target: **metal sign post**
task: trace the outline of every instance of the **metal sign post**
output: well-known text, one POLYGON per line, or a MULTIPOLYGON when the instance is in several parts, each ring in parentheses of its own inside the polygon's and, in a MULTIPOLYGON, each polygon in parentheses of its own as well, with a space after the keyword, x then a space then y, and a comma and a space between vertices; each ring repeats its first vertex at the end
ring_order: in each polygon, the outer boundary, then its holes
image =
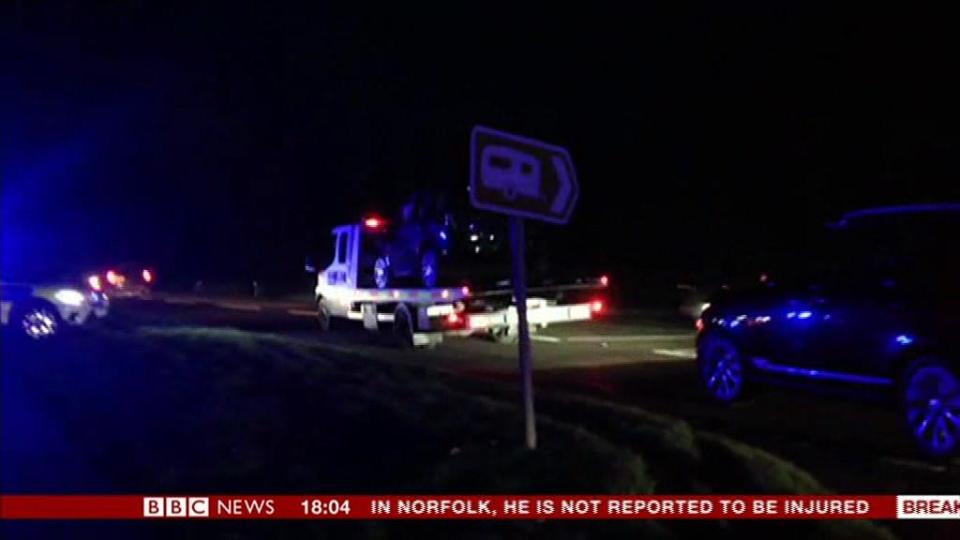
POLYGON ((569 220, 579 194, 579 187, 572 161, 566 149, 524 137, 477 125, 471 134, 470 192, 472 205, 477 208, 509 215, 512 253, 512 280, 518 323, 518 347, 526 446, 531 450, 537 448, 537 441, 532 382, 532 353, 527 316, 527 298, 524 219, 529 218, 563 225, 569 220))
POLYGON ((524 218, 516 216, 510 216, 510 229, 512 252, 512 265, 513 275, 512 279, 518 322, 518 342, 519 364, 522 394, 522 405, 524 413, 525 435, 527 449, 536 449, 537 441, 533 395, 532 370, 532 355, 527 314, 527 302, 524 218))

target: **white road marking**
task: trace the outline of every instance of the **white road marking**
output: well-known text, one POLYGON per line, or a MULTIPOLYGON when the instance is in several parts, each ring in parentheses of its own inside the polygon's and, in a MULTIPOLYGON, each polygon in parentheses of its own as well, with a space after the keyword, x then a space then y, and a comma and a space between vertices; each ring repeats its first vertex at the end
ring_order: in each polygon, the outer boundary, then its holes
POLYGON ((692 359, 696 359, 696 353, 695 349, 689 348, 683 348, 681 349, 653 349, 653 353, 664 356, 692 359))
POLYGON ((237 310, 244 311, 261 311, 261 306, 254 304, 239 303, 221 302, 217 302, 213 305, 227 309, 237 310))
POLYGON ((316 316, 316 312, 311 310, 295 309, 288 309, 287 312, 288 314, 297 316, 314 317, 316 316))
POLYGON ((940 473, 945 472, 946 471, 946 467, 942 465, 936 465, 918 460, 904 459, 889 457, 885 457, 880 460, 893 464, 905 467, 940 473))
POLYGON ((606 342, 608 343, 627 342, 654 341, 673 340, 688 340, 692 339, 692 335, 680 334, 649 334, 647 335, 602 335, 572 336, 565 339, 569 342, 594 343, 606 342))
POLYGON ((537 341, 551 343, 559 343, 563 341, 562 339, 557 337, 545 335, 531 334, 529 338, 533 341, 537 341))

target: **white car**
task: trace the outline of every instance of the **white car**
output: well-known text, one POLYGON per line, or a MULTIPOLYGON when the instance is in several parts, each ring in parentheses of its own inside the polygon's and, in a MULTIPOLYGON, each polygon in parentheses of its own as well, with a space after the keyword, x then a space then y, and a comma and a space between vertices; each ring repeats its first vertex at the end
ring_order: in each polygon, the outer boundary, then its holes
POLYGON ((65 326, 79 326, 87 323, 91 317, 98 318, 105 317, 109 310, 109 300, 105 294, 67 285, 42 285, 0 282, 0 322, 5 327, 23 332, 27 337, 38 340, 49 338, 55 335, 65 326))

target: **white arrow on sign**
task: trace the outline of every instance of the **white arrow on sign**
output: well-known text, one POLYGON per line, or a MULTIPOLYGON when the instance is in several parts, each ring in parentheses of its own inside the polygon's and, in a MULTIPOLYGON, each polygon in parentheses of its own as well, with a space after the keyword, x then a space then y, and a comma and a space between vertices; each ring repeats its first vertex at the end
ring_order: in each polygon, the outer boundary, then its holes
POLYGON ((569 220, 579 194, 579 188, 573 163, 566 149, 532 139, 482 126, 475 126, 471 136, 470 190, 473 207, 515 216, 540 220, 563 225, 569 220))
POLYGON ((553 165, 556 171, 557 176, 559 180, 559 189, 551 206, 551 210, 556 213, 561 213, 566 207, 569 201, 570 196, 573 190, 573 183, 567 170, 565 162, 559 157, 555 155, 551 159, 553 165))

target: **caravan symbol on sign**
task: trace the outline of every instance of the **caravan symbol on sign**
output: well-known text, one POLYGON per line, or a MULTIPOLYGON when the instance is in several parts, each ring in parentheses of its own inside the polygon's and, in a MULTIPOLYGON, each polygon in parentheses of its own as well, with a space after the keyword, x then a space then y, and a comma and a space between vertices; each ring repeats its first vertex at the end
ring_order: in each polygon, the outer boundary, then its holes
POLYGON ((574 166, 566 149, 531 139, 476 125, 472 133, 471 150, 470 192, 473 206, 481 209, 560 224, 567 223, 575 205, 579 192, 574 166))

